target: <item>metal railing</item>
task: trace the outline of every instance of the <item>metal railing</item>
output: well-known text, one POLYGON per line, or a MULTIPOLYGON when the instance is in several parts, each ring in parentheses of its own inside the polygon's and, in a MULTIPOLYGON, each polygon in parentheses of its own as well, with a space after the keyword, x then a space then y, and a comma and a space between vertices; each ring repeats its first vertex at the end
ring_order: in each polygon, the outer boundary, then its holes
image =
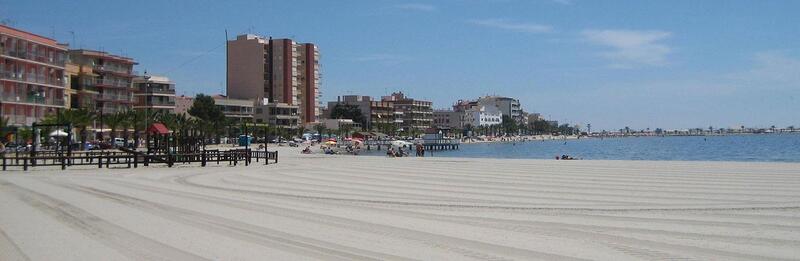
POLYGON ((66 59, 61 58, 60 60, 58 56, 52 58, 44 55, 39 55, 38 53, 23 51, 3 50, 1 54, 17 58, 34 61, 47 64, 63 67, 65 66, 66 59))
POLYGON ((25 74, 27 73, 5 70, 7 71, 0 71, 0 78, 5 79, 21 81, 33 83, 47 84, 51 85, 64 87, 64 82, 61 78, 55 77, 47 77, 43 75, 25 74))
POLYGON ((20 103, 40 104, 44 105, 57 106, 65 106, 65 100, 61 99, 40 98, 35 96, 27 95, 17 95, 16 93, 8 92, 0 92, 0 101, 20 103))

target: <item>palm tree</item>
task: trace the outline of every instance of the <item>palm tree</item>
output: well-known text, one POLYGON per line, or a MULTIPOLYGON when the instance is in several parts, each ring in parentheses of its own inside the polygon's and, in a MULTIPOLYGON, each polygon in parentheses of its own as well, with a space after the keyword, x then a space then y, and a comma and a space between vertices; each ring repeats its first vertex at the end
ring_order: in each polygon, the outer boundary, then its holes
POLYGON ((325 132, 327 128, 322 124, 320 124, 322 123, 314 125, 314 128, 316 132, 317 132, 319 136, 318 141, 321 142, 322 140, 322 136, 324 132, 325 132))
POLYGON ((112 144, 116 136, 116 130, 121 127, 127 127, 127 121, 128 115, 124 112, 117 112, 112 114, 104 116, 104 121, 105 125, 111 129, 110 138, 111 136, 112 144))
POLYGON ((8 136, 9 132, 7 129, 9 120, 5 117, 0 117, 0 153, 4 151, 5 146, 7 142, 6 137, 8 136))
POLYGON ((76 109, 68 110, 68 112, 65 116, 72 125, 75 128, 79 129, 78 133, 80 138, 81 148, 85 148, 86 141, 88 134, 86 128, 91 125, 95 118, 95 114, 88 110, 82 108, 80 109, 76 109))

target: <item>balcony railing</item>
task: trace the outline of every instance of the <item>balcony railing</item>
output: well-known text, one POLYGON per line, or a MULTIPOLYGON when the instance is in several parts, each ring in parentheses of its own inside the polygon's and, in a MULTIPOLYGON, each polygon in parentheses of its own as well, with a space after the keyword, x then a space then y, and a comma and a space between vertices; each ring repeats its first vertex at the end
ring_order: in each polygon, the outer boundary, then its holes
POLYGON ((66 61, 63 57, 59 59, 58 56, 52 58, 47 56, 37 54, 33 52, 21 51, 3 50, 2 53, 4 55, 22 59, 34 61, 61 67, 65 67, 65 61, 66 61))
POLYGON ((125 81, 108 79, 91 79, 84 82, 89 85, 102 86, 107 86, 121 88, 129 88, 131 87, 131 83, 129 81, 125 81))
POLYGON ((23 103, 36 104, 54 106, 64 106, 66 102, 62 99, 43 98, 30 95, 17 95, 16 93, 8 92, 0 92, 0 101, 8 102, 23 103))
POLYGON ((108 93, 104 93, 100 95, 99 94, 99 98, 103 100, 112 101, 123 101, 128 102, 132 101, 132 96, 127 94, 118 94, 108 93))
POLYGON ((162 101, 164 102, 158 101, 147 101, 149 102, 145 102, 145 106, 174 106, 177 104, 173 101, 162 101))
POLYGON ((115 67, 117 66, 100 65, 94 66, 94 70, 102 71, 106 71, 114 73, 129 75, 131 75, 131 71, 125 68, 115 67))
POLYGON ((0 71, 0 78, 5 79, 35 83, 52 85, 57 86, 64 87, 64 82, 62 78, 56 77, 47 77, 43 75, 26 74, 26 73, 10 71, 0 71))
POLYGON ((154 89, 150 88, 152 89, 147 89, 140 91, 140 93, 151 94, 174 94, 176 93, 175 89, 154 89))

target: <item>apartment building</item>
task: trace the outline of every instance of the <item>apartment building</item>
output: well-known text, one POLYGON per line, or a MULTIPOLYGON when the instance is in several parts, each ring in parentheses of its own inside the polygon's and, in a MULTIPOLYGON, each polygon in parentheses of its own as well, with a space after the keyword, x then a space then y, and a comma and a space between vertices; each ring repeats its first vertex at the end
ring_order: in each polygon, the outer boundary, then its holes
POLYGON ((298 112, 299 111, 299 107, 295 105, 291 105, 283 103, 260 103, 255 105, 255 109, 254 118, 256 123, 266 123, 272 126, 287 128, 297 128, 301 119, 298 112))
POLYGON ((433 124, 435 128, 442 129, 453 129, 455 130, 464 128, 464 120, 466 115, 465 111, 448 110, 442 109, 440 110, 434 110, 433 115, 433 124))
POLYGON ((418 130, 423 130, 433 127, 433 115, 432 102, 428 101, 414 99, 406 96, 401 92, 397 92, 387 96, 383 96, 381 100, 384 102, 392 102, 397 118, 403 120, 398 124, 401 131, 418 130))
POLYGON ((73 93, 70 99, 72 108, 84 108, 105 114, 110 114, 132 109, 135 102, 133 96, 135 90, 133 86, 133 66, 137 64, 132 58, 111 54, 101 51, 81 49, 69 50, 69 61, 77 72, 71 72, 71 85, 73 93))
MULTIPOLYGON (((256 107, 254 101, 249 99, 235 99, 222 95, 211 95, 211 96, 215 104, 221 111, 226 118, 232 119, 236 122, 253 122, 254 116, 254 108, 256 107)), ((174 110, 176 114, 188 114, 188 112, 191 108, 194 102, 194 97, 182 95, 175 97, 175 108, 174 110)))
POLYGON ((66 96, 68 86, 65 77, 65 63, 67 59, 67 46, 59 43, 52 39, 6 26, 0 24, 0 116, 8 119, 10 125, 23 126, 29 126, 46 116, 67 107, 66 96))
POLYGON ((133 79, 134 89, 133 95, 134 99, 133 109, 138 110, 146 110, 152 112, 174 113, 176 105, 176 94, 175 85, 168 77, 160 76, 146 76, 138 76, 133 79))
POLYGON ((364 124, 366 124, 365 128, 370 130, 375 128, 381 124, 399 124, 403 120, 396 116, 402 114, 396 114, 394 108, 394 102, 391 101, 375 100, 368 96, 348 95, 337 97, 337 101, 328 102, 328 108, 323 117, 326 118, 330 118, 331 110, 338 104, 357 106, 358 108, 365 117, 366 121, 364 124))
POLYGON ((252 99, 259 100, 266 97, 269 103, 280 103, 298 107, 298 113, 303 124, 317 122, 320 115, 319 101, 320 95, 320 78, 319 63, 320 55, 317 47, 311 43, 297 43, 290 39, 275 39, 249 34, 239 36, 234 40, 227 41, 227 93, 231 99, 252 99))
POLYGON ((493 107, 497 109, 504 115, 508 115, 518 123, 524 123, 528 121, 523 115, 523 111, 520 104, 519 100, 514 98, 509 97, 497 96, 486 96, 478 98, 477 102, 480 106, 493 107))

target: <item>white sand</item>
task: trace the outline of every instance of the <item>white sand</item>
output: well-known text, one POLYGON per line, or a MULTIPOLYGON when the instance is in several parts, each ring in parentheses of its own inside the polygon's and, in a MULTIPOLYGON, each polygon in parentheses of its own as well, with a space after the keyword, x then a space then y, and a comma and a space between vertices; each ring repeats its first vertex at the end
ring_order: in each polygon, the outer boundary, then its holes
POLYGON ((310 155, 298 155, 295 148, 283 148, 279 165, 229 166, 122 169, 85 169, 0 172, 0 260, 302 260, 313 259, 336 260, 507 260, 566 259, 631 260, 697 259, 702 260, 763 260, 800 259, 800 164, 703 162, 500 160, 445 158, 398 158, 310 155))

